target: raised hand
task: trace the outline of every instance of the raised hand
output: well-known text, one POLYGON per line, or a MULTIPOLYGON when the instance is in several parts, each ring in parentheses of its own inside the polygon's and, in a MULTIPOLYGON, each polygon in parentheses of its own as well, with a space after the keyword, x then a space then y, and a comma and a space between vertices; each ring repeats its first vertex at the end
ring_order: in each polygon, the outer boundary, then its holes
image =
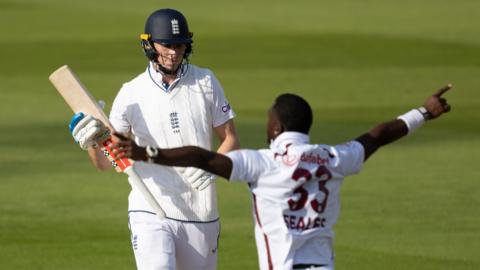
POLYGON ((428 112, 429 113, 428 118, 430 119, 434 119, 445 113, 449 112, 451 109, 450 105, 448 104, 446 99, 441 96, 444 94, 448 91, 453 88, 452 84, 449 84, 444 87, 440 89, 426 100, 423 105, 428 112))

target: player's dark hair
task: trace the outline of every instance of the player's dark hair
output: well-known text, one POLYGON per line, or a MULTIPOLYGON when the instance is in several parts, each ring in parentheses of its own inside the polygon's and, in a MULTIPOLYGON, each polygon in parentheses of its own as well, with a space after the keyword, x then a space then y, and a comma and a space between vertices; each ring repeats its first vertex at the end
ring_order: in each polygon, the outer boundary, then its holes
POLYGON ((283 125, 286 131, 294 131, 303 133, 308 134, 313 120, 313 116, 312 111, 310 106, 306 100, 299 96, 294 94, 287 93, 281 95, 276 98, 273 108, 278 118, 283 125))

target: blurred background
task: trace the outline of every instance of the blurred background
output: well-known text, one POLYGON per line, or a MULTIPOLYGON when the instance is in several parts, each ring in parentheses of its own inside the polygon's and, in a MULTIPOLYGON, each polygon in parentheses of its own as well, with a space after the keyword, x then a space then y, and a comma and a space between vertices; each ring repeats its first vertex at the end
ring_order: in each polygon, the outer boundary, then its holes
MULTIPOLYGON (((72 113, 48 81, 49 74, 63 64, 69 64, 94 96, 107 102, 107 113, 120 86, 143 71, 147 63, 140 46, 139 35, 149 14, 159 8, 172 7, 184 13, 194 34, 194 52, 190 62, 214 70, 238 116, 235 120, 243 148, 267 147, 265 131, 266 111, 278 94, 288 92, 300 94, 310 102, 315 113, 312 142, 334 144, 355 138, 381 121, 389 120, 423 103, 424 99, 447 83, 452 82, 455 88, 446 94, 453 111, 439 120, 428 124, 413 135, 381 150, 366 163, 362 174, 346 179, 342 192, 342 210, 336 229, 336 269, 479 269, 480 231, 480 170, 478 164, 480 157, 480 2, 473 0, 448 1, 444 0, 404 1, 376 0, 302 1, 271 0, 259 1, 135 1, 119 0, 85 1, 59 0, 0 0, 0 163, 0 269, 135 269, 127 224, 127 198, 129 186, 124 175, 113 172, 99 173, 71 138, 67 126, 72 113)), ((241 184, 230 184, 221 179, 217 180, 222 227, 218 269, 258 269, 248 188, 241 184)))

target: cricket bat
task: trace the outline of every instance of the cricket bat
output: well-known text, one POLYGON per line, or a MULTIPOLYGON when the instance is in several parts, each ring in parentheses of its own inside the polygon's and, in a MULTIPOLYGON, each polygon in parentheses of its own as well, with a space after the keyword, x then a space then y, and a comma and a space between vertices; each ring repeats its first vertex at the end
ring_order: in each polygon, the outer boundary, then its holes
MULTIPOLYGON (((68 66, 64 65, 52 73, 48 78, 75 114, 76 113, 82 112, 86 115, 91 115, 101 121, 111 130, 113 130, 112 126, 109 121, 103 110, 92 95, 82 84, 78 78, 68 66)), ((133 165, 134 161, 126 158, 116 160, 112 158, 111 149, 109 145, 112 141, 110 136, 101 143, 104 154, 110 161, 117 172, 122 172, 128 175, 133 184, 137 187, 149 204, 154 210, 158 217, 162 219, 165 217, 165 213, 148 188, 136 172, 133 165)))

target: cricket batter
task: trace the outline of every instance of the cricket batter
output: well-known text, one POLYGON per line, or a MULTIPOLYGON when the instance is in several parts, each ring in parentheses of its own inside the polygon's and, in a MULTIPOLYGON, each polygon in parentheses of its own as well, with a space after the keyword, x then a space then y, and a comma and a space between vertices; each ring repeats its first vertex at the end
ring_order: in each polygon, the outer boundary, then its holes
MULTIPOLYGON (((147 148, 149 160, 153 160, 158 153, 157 148, 172 148, 187 145, 193 145, 211 150, 212 137, 216 135, 220 141, 218 152, 224 153, 238 148, 238 140, 233 121, 235 115, 218 80, 210 70, 198 67, 189 63, 188 58, 192 52, 192 34, 189 30, 186 18, 178 11, 171 9, 161 9, 152 13, 147 19, 144 32, 141 36, 142 45, 149 62, 145 71, 129 82, 125 83, 115 98, 109 118, 116 132, 132 138, 137 144, 147 148)), ((161 220, 155 216, 154 212, 133 184, 129 198, 129 221, 132 245, 138 269, 147 270, 209 270, 216 269, 218 239, 219 237, 219 219, 213 175, 197 168, 168 167, 148 162, 136 162, 136 170, 166 213, 166 218, 161 220)), ((90 116, 86 116, 77 124, 72 127, 72 134, 83 149, 88 149, 91 158, 96 167, 105 170, 111 168, 110 163, 96 146, 96 138, 104 132, 105 128, 102 123, 90 116)))
MULTIPOLYGON (((312 120, 312 112, 308 103, 300 97, 292 94, 283 94, 278 97, 269 111, 267 133, 271 148, 259 150, 236 150, 223 155, 192 146, 173 149, 158 149, 158 154, 154 159, 155 163, 173 166, 195 166, 231 180, 248 182, 253 198, 253 213, 255 220, 255 233, 260 269, 277 270, 305 269, 334 270, 333 227, 338 218, 340 206, 339 191, 345 176, 359 173, 364 162, 379 148, 415 131, 428 120, 436 118, 449 111, 450 107, 442 96, 452 85, 448 85, 427 99, 422 107, 410 111, 393 120, 378 125, 368 132, 347 143, 334 146, 319 144, 310 144, 308 135, 312 120)), ((113 144, 117 157, 132 157, 136 160, 147 160, 146 149, 137 147, 132 141, 118 138, 122 141, 113 144)))

